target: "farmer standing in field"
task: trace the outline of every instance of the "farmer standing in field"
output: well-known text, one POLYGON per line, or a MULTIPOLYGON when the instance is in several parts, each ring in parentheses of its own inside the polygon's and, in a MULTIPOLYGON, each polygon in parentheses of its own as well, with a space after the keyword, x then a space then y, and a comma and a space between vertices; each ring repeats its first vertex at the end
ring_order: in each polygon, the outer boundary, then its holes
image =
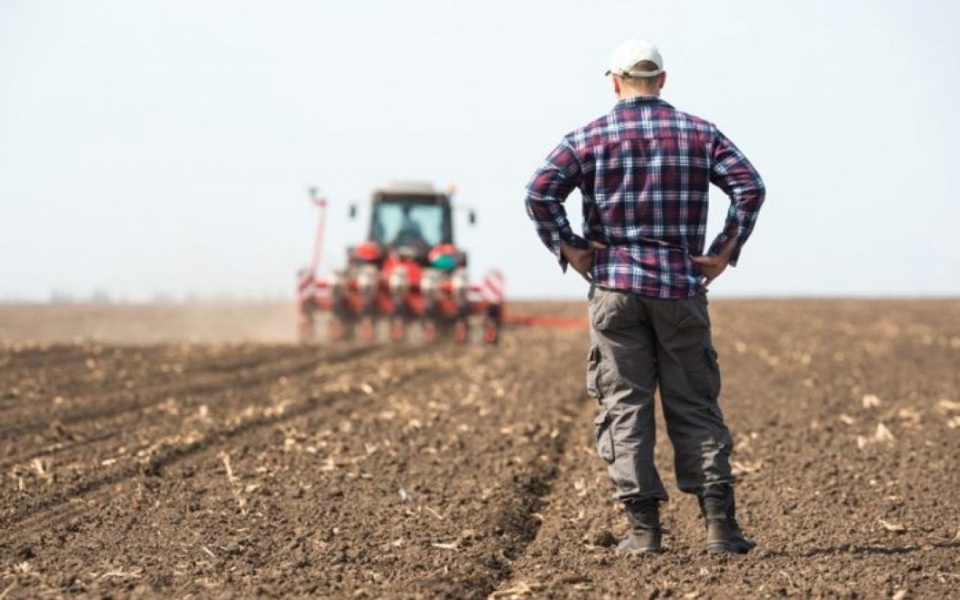
POLYGON ((630 524, 630 535, 618 545, 617 554, 658 553, 661 549, 660 503, 669 499, 654 463, 655 428, 654 393, 658 385, 669 437, 675 451, 675 469, 680 491, 697 495, 707 531, 705 548, 712 553, 746 553, 756 545, 744 536, 735 518, 734 480, 728 460, 734 444, 718 404, 721 383, 707 306, 706 287, 736 260, 753 227, 765 195, 764 183, 750 162, 713 124, 677 110, 659 97, 667 76, 659 50, 649 42, 632 40, 619 45, 613 52, 608 71, 618 101, 609 113, 565 136, 528 183, 526 207, 544 244, 558 257, 562 270, 569 264, 589 282, 590 349, 587 368, 587 391, 599 401, 599 413, 595 422, 598 453, 604 461, 630 524), (704 253, 709 183, 722 189, 732 201, 723 229, 704 253), (575 187, 582 194, 583 237, 573 234, 562 204, 575 187))

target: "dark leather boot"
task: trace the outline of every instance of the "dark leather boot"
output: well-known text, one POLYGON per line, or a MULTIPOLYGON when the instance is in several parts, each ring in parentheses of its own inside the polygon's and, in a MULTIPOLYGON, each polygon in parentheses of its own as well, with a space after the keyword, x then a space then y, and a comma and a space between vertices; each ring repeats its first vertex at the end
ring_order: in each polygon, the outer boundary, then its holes
POLYGON ((616 554, 622 556, 627 556, 639 554, 657 554, 661 552, 661 544, 662 530, 660 525, 659 508, 659 501, 655 499, 646 499, 634 502, 624 503, 625 510, 630 527, 630 532, 627 538, 621 541, 617 547, 616 554))
POLYGON ((733 486, 712 486, 699 497, 701 511, 706 523, 707 535, 706 547, 708 552, 712 554, 727 553, 743 554, 748 552, 756 546, 755 542, 745 537, 740 528, 735 515, 735 499, 733 486))

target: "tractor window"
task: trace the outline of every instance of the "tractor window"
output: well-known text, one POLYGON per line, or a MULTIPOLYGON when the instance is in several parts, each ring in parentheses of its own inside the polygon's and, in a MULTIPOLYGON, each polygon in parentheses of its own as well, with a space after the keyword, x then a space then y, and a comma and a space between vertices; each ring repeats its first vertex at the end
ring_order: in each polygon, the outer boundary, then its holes
POLYGON ((430 247, 443 242, 443 208, 437 205, 384 202, 377 204, 373 227, 373 238, 384 245, 415 245, 424 243, 430 247))

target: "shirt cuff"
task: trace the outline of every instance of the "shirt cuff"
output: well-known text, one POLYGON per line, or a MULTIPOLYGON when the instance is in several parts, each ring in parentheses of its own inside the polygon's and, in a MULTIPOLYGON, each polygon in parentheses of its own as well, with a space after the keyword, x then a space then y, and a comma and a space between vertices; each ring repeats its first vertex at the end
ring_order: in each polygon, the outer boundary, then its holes
MULTIPOLYGON (((708 255, 717 256, 721 250, 732 237, 724 233, 720 233, 715 239, 709 248, 708 255)), ((739 257, 742 245, 742 241, 738 238, 736 243, 728 259, 728 264, 731 266, 736 267, 739 257)))

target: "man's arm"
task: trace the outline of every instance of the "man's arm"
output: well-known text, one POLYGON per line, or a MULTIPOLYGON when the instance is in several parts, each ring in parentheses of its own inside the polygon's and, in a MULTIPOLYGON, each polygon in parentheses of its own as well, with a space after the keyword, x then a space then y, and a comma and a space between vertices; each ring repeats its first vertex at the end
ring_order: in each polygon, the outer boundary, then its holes
MULTIPOLYGON (((534 174, 527 186, 526 207, 527 213, 534 223, 538 234, 544 244, 558 259, 561 268, 565 271, 568 261, 572 261, 574 268, 586 277, 584 266, 588 261, 582 252, 592 252, 586 240, 574 234, 570 226, 563 204, 568 196, 580 184, 582 175, 579 164, 571 148, 566 143, 562 143, 553 150, 544 163, 534 174)), ((592 264, 592 255, 588 260, 592 264)))
POLYGON ((727 138, 721 132, 716 131, 710 181, 726 193, 731 202, 723 229, 710 246, 707 258, 714 257, 721 258, 724 263, 721 272, 727 263, 736 266, 740 251, 752 232, 761 206, 765 198, 765 186, 759 174, 742 152, 727 138))
POLYGON ((719 250, 716 254, 704 256, 696 256, 691 259, 700 266, 700 270, 705 279, 702 285, 705 288, 715 279, 721 275, 730 263, 730 257, 736 246, 737 238, 730 238, 719 250))

